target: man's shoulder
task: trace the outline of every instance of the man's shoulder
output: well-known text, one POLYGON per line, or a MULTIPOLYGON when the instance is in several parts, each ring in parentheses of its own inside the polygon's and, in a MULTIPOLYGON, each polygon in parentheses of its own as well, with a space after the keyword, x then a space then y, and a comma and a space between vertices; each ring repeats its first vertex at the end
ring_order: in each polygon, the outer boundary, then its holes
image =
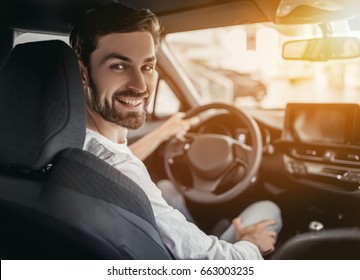
POLYGON ((108 162, 108 163, 115 164, 115 162, 126 160, 130 154, 127 145, 118 145, 114 144, 109 140, 97 133, 87 129, 83 149, 108 162))
POLYGON ((84 144, 83 149, 99 157, 103 154, 107 154, 109 156, 114 156, 115 153, 108 149, 105 144, 101 142, 98 138, 93 135, 86 133, 85 141, 84 144))

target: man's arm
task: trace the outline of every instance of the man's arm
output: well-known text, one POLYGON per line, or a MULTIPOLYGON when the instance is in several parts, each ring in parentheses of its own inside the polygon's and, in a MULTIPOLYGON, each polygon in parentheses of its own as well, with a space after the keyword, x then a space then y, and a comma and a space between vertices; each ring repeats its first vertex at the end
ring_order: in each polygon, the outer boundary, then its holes
POLYGON ((166 121, 159 127, 153 131, 149 133, 134 143, 129 146, 133 154, 142 160, 146 159, 161 143, 169 139, 173 136, 183 136, 191 127, 199 122, 199 118, 195 117, 188 119, 184 119, 185 113, 176 113, 166 121))

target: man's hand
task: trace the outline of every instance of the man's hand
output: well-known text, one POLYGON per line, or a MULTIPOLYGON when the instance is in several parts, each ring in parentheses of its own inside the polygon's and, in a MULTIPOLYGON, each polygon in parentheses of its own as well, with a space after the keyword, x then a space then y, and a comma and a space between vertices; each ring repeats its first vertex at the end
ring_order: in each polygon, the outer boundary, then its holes
POLYGON ((235 218, 232 222, 235 228, 236 239, 239 241, 242 240, 246 240, 251 242, 257 245, 262 255, 266 255, 274 251, 275 247, 276 237, 276 232, 269 230, 267 227, 276 223, 274 220, 265 220, 261 222, 245 227, 241 223, 240 218, 235 218))
POLYGON ((185 113, 180 112, 173 115, 160 126, 134 143, 129 146, 135 156, 142 160, 146 158, 164 141, 169 140, 173 135, 181 139, 190 128, 194 125, 198 124, 200 120, 198 117, 193 117, 188 119, 184 119, 185 113))
POLYGON ((167 140, 171 137, 174 136, 181 137, 193 126, 199 123, 199 118, 197 117, 193 117, 188 119, 184 119, 185 113, 177 113, 172 116, 162 125, 157 129, 157 133, 161 139, 161 141, 163 141, 167 140))

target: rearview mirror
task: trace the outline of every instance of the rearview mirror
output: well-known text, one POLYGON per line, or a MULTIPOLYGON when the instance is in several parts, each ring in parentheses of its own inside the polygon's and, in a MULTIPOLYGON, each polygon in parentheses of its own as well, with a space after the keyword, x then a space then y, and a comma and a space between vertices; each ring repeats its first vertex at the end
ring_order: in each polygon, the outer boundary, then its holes
POLYGON ((303 40, 289 41, 284 43, 282 51, 282 55, 284 59, 295 60, 324 61, 335 59, 343 59, 359 57, 360 55, 360 46, 359 39, 355 37, 324 37, 322 38, 318 38, 303 40))

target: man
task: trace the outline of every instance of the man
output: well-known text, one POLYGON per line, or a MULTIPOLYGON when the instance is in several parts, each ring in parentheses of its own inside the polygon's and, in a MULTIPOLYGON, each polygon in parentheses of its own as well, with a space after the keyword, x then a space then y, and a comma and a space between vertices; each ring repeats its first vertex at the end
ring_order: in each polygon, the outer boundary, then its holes
MULTIPOLYGON (((269 202, 262 202, 251 206, 241 215, 241 219, 234 219, 233 224, 224 234, 223 238, 233 242, 233 244, 205 234, 192 223, 188 222, 180 212, 168 205, 162 197, 161 192, 152 181, 144 165, 139 158, 133 155, 127 144, 126 138, 128 129, 136 129, 144 123, 146 116, 146 108, 155 85, 156 49, 160 42, 161 28, 157 18, 148 10, 142 10, 138 11, 115 4, 89 11, 75 24, 70 36, 70 43, 78 57, 87 101, 87 130, 84 149, 94 154, 122 172, 136 182, 146 193, 151 203, 160 234, 164 242, 176 259, 262 259, 262 254, 266 254, 274 250, 276 232, 268 227, 274 226, 276 222, 272 219, 266 220, 262 217, 255 218, 256 223, 250 225, 246 220, 254 214, 261 213, 256 209, 263 208, 268 209, 263 213, 273 213, 275 217, 281 215, 277 206, 269 202)), ((279 216, 276 226, 281 228, 281 220, 279 216)), ((185 130, 192 124, 186 123, 185 130)), ((177 118, 182 119, 181 115, 177 118)))

